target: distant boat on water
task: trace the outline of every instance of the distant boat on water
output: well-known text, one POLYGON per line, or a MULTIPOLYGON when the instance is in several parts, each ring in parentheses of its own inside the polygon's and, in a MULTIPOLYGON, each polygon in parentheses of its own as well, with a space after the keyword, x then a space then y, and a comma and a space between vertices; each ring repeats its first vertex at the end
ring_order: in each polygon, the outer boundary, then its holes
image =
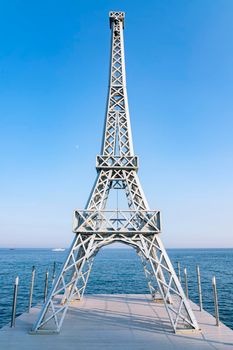
POLYGON ((65 248, 53 248, 52 251, 58 252, 65 251, 65 248))

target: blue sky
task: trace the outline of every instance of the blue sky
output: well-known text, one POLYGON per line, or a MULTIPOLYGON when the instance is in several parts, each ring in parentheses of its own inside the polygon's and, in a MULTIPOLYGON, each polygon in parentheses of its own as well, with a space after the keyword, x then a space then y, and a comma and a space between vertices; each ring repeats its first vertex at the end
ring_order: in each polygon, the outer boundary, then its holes
POLYGON ((11 1, 1 2, 0 23, 0 117, 1 121, 0 140, 1 151, 0 168, 1 199, 0 224, 0 247, 45 247, 68 246, 73 238, 71 227, 73 209, 84 207, 95 177, 95 156, 100 150, 108 82, 110 34, 108 15, 109 10, 126 11, 125 40, 128 93, 135 152, 140 158, 139 176, 152 209, 162 209, 163 221, 162 237, 167 247, 233 247, 232 212, 233 182, 233 139, 232 135, 233 47, 232 35, 233 25, 233 4, 232 0, 158 1, 52 1, 11 1))

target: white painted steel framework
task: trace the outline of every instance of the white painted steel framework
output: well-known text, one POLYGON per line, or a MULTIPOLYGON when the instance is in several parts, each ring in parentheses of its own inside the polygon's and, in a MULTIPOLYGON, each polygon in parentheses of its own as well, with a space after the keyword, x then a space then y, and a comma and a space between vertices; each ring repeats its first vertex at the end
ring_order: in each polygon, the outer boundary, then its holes
POLYGON ((73 229, 75 236, 66 260, 53 286, 43 307, 39 317, 32 331, 37 333, 50 332, 59 332, 68 307, 73 298, 78 299, 83 296, 94 258, 101 247, 114 242, 122 242, 134 247, 141 258, 143 266, 152 298, 156 299, 156 295, 163 300, 165 306, 174 331, 182 329, 198 329, 198 325, 168 256, 160 238, 161 225, 159 211, 150 210, 137 175, 138 159, 134 154, 133 147, 127 97, 123 39, 124 17, 124 12, 110 12, 110 26, 112 34, 110 79, 108 100, 101 155, 97 156, 96 164, 97 172, 97 178, 85 210, 74 210, 73 229), (121 189, 125 191, 129 210, 105 210, 109 192, 114 189, 121 189))

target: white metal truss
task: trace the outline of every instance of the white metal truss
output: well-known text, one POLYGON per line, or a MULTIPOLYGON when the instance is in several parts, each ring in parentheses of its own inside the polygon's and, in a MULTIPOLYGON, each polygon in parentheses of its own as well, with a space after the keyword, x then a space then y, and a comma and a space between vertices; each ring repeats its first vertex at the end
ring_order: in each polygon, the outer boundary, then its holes
POLYGON ((74 210, 73 230, 75 237, 61 271, 52 287, 49 295, 33 328, 33 333, 50 332, 59 332, 69 305, 73 299, 79 299, 83 296, 95 255, 103 246, 116 242, 122 242, 135 248, 141 258, 149 289, 153 299, 162 299, 168 314, 173 330, 189 329, 198 330, 198 325, 191 308, 160 238, 161 225, 160 220, 160 212, 156 210, 150 210, 145 196, 141 187, 137 173, 138 165, 138 158, 134 155, 129 114, 126 87, 123 34, 124 24, 124 12, 110 12, 110 24, 112 35, 110 81, 106 116, 101 155, 97 156, 96 164, 97 178, 87 203, 85 210, 74 210), (125 190, 129 210, 105 210, 110 190, 118 189, 125 190))

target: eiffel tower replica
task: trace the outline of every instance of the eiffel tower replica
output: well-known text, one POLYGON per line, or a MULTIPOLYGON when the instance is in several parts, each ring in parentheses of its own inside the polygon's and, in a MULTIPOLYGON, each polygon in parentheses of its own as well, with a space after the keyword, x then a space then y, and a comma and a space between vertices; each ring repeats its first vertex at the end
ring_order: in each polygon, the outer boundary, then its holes
POLYGON ((151 295, 152 302, 162 300, 168 314, 172 327, 175 332, 182 330, 198 330, 198 324, 169 258, 160 238, 161 227, 160 216, 160 211, 150 209, 137 176, 138 164, 138 158, 134 154, 127 97, 123 34, 125 13, 121 12, 109 12, 112 39, 111 46, 111 56, 110 77, 105 124, 101 154, 97 156, 96 161, 97 177, 86 206, 85 210, 74 210, 73 229, 75 237, 72 243, 67 257, 42 309, 38 319, 33 328, 33 333, 59 332, 69 305, 73 300, 82 298, 85 290, 95 256, 102 247, 115 242, 122 242, 134 248, 141 259, 151 295), (128 206, 128 210, 106 210, 106 204, 110 191, 115 189, 125 191, 128 206))

